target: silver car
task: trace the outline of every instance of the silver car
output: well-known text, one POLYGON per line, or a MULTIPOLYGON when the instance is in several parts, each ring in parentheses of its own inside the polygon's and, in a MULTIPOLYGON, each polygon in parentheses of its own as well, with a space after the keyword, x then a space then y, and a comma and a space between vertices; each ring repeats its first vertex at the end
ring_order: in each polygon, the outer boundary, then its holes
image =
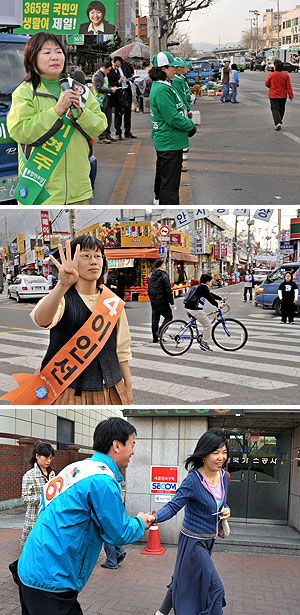
POLYGON ((36 275, 19 275, 14 281, 8 288, 8 298, 15 298, 19 302, 26 299, 39 299, 47 295, 52 288, 45 277, 36 275))

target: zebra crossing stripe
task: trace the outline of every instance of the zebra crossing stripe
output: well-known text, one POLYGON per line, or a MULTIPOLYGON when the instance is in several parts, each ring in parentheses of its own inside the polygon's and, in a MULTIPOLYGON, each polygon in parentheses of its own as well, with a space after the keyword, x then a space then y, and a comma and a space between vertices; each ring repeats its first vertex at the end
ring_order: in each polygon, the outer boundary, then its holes
MULTIPOLYGON (((285 388, 298 385, 295 383, 281 382, 274 380, 258 377, 253 377, 248 374, 246 379, 244 374, 233 372, 225 372, 195 367, 182 364, 187 361, 184 355, 180 357, 180 365, 177 363, 173 363, 169 360, 165 361, 150 360, 137 358, 133 358, 130 363, 131 367, 141 368, 152 371, 166 372, 168 374, 174 374, 178 376, 200 378, 207 378, 211 380, 215 383, 220 382, 239 384, 240 386, 266 390, 271 390, 281 388, 285 388)), ((144 349, 135 349, 135 353, 144 354, 144 349)), ((151 351, 146 353, 152 356, 158 354, 150 349, 145 349, 151 351)), ((202 393, 199 386, 198 394, 202 393)), ((239 372, 242 366, 239 363, 239 372)), ((293 378, 293 374, 289 373, 290 377, 293 378)), ((257 371, 262 371, 260 366, 257 371)), ((199 350, 199 356, 203 353, 199 350)), ((248 365, 244 369, 249 370, 248 365)), ((228 366, 228 361, 224 363, 228 366)), ((210 354, 206 352, 205 355, 210 354)))
POLYGON ((214 391, 210 389, 205 389, 197 387, 188 386, 184 384, 178 384, 168 381, 155 379, 145 378, 133 375, 133 391, 144 391, 146 392, 153 391, 153 394, 166 396, 169 398, 173 398, 176 403, 180 401, 185 401, 191 404, 218 398, 221 397, 230 397, 228 393, 214 391))

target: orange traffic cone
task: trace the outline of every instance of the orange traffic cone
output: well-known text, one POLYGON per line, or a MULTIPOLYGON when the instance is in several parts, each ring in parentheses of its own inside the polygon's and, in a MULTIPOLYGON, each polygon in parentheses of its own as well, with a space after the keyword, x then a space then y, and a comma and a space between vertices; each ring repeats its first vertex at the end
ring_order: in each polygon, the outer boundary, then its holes
MULTIPOLYGON (((162 555, 165 553, 166 549, 161 547, 158 524, 156 523, 150 527, 148 540, 147 547, 142 550, 140 554, 153 555, 162 555)), ((153 514, 157 511, 153 511, 152 514, 153 514)))

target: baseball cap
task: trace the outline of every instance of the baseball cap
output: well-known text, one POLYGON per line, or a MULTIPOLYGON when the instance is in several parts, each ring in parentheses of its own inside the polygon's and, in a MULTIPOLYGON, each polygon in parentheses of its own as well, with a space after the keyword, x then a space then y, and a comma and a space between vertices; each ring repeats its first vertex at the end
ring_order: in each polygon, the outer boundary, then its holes
POLYGON ((175 58, 174 58, 170 52, 165 51, 155 54, 151 59, 151 61, 154 67, 171 66, 182 66, 182 64, 179 60, 181 59, 175 58))
POLYGON ((175 57, 175 60, 179 62, 180 63, 175 65, 182 67, 186 67, 192 64, 191 63, 191 62, 186 61, 184 58, 180 57, 175 57))

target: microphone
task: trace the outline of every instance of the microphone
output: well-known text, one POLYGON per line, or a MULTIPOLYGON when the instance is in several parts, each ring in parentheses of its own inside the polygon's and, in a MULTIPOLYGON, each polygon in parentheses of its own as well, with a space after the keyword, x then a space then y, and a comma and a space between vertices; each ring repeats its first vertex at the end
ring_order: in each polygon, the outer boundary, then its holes
POLYGON ((82 85, 86 86, 85 76, 84 72, 79 69, 75 69, 74 74, 74 80, 82 84, 82 85))
MULTIPOLYGON (((61 73, 59 77, 59 83, 61 87, 62 90, 65 91, 69 89, 71 89, 68 81, 68 77, 66 73, 61 73)), ((71 103, 70 108, 72 111, 73 113, 73 110, 77 113, 76 107, 72 104, 71 103)))

